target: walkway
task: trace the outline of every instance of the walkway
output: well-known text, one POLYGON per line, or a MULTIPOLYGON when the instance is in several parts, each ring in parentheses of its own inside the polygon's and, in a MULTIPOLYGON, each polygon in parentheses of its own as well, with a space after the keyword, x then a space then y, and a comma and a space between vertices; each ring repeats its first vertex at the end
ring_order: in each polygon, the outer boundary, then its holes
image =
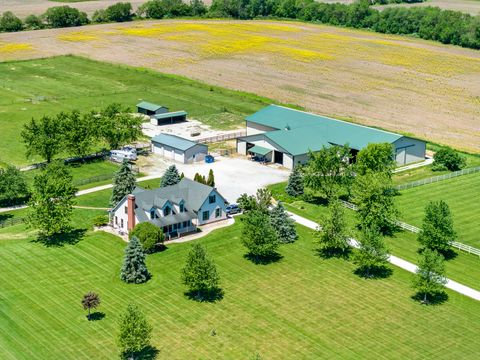
POLYGON ((426 158, 424 161, 417 163, 396 168, 396 169, 392 172, 397 173, 413 169, 429 165, 433 163, 433 158, 426 158))
MULTIPOLYGON (((480 302, 480 291, 471 288, 449 279, 448 278, 445 286, 449 289, 476 300, 480 302)), ((405 270, 412 273, 415 273, 417 269, 416 265, 407 261, 392 255, 390 255, 388 261, 392 264, 405 270)), ((312 221, 290 212, 288 212, 293 220, 300 224, 313 230, 320 229, 320 225, 312 221)), ((353 247, 358 248, 358 242, 354 239, 350 239, 350 245, 353 247)))

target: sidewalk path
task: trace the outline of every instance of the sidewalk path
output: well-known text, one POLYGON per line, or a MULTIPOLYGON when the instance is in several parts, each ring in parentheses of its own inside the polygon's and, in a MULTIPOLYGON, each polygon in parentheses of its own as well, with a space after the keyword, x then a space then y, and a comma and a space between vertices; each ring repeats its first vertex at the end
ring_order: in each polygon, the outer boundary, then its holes
POLYGON ((419 163, 416 163, 397 168, 392 172, 397 173, 425 166, 429 165, 433 163, 433 158, 428 158, 423 161, 419 163))
MULTIPOLYGON (((461 284, 448 278, 445 286, 449 289, 476 300, 480 302, 480 292, 474 289, 461 284)), ((415 273, 417 269, 416 265, 407 261, 392 255, 390 255, 388 261, 392 264, 405 270, 412 273, 415 273)), ((321 229, 320 225, 312 221, 295 214, 291 212, 288 212, 292 219, 298 223, 304 226, 314 230, 321 229)), ((353 247, 358 248, 358 242, 354 239, 350 239, 350 245, 353 247)))

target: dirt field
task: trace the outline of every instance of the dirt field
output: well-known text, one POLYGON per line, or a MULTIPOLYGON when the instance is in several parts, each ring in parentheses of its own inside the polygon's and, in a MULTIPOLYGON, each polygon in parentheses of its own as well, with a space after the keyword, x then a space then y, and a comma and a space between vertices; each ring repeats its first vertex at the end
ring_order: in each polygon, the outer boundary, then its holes
POLYGON ((297 104, 317 113, 344 118, 396 131, 400 131, 467 150, 480 152, 480 52, 402 37, 389 36, 332 27, 291 22, 191 21, 165 21, 101 25, 72 29, 64 29, 5 34, 0 34, 0 60, 25 59, 64 54, 78 54, 102 60, 152 68, 163 72, 183 75, 213 84, 251 92, 273 98, 283 102, 297 104))
MULTIPOLYGON (((428 6, 437 6, 443 9, 450 10, 460 11, 472 14, 472 15, 476 15, 480 14, 480 0, 431 0, 421 3, 408 4, 404 4, 386 5, 389 6, 396 6, 415 7, 419 6, 423 7, 428 6)), ((382 8, 381 6, 376 8, 382 8)))
MULTIPOLYGON (((71 7, 75 7, 92 15, 95 10, 96 10, 105 8, 122 0, 100 0, 68 3, 56 2, 45 0, 0 0, 0 12, 7 11, 11 11, 18 16, 23 18, 31 14, 42 14, 50 7, 67 5, 71 7)), ((139 5, 143 4, 147 0, 127 0, 132 4, 132 8, 136 10, 139 5)))

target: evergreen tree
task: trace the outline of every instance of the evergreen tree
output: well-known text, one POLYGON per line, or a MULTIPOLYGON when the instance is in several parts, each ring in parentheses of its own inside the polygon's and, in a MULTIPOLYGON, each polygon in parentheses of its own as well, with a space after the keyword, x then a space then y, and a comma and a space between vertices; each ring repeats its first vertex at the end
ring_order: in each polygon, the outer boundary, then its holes
POLYGON ((210 169, 209 172, 208 177, 206 181, 206 185, 213 187, 215 187, 215 183, 214 174, 212 169, 210 169))
POLYGON ((73 183, 73 178, 63 162, 59 161, 55 161, 51 163, 37 175, 35 176, 33 186, 31 198, 29 204, 30 208, 29 213, 27 218, 30 225, 40 230, 40 235, 48 238, 54 235, 67 232, 70 228, 70 221, 72 214, 75 201, 75 194, 77 190, 73 183))
POLYGON ((188 253, 186 263, 182 271, 182 281, 188 288, 190 293, 195 295, 197 299, 201 300, 218 290, 219 286, 219 277, 213 260, 209 257, 204 248, 199 244, 194 244, 188 253))
POLYGON ((243 222, 242 243, 248 250, 248 255, 254 258, 257 263, 261 260, 267 260, 277 255, 276 250, 278 249, 279 243, 277 235, 271 224, 270 219, 268 214, 258 209, 253 210, 248 212, 242 220, 243 222))
POLYGON ((137 305, 129 304, 127 307, 126 312, 120 317, 119 328, 118 343, 122 356, 129 359, 136 359, 140 353, 148 347, 150 346, 150 342, 152 331, 152 327, 147 321, 146 317, 137 305))
POLYGON ((180 174, 180 180, 184 178, 185 176, 183 172, 180 174))
POLYGON ((160 183, 160 187, 164 187, 174 185, 179 183, 181 179, 177 168, 175 165, 172 165, 168 167, 163 176, 160 183))
POLYGON ((295 223, 293 219, 288 215, 283 206, 280 202, 275 206, 274 206, 270 212, 270 219, 272 227, 276 231, 278 239, 281 243, 290 243, 295 241, 298 237, 296 230, 295 223))
POLYGON ((328 207, 329 211, 328 216, 324 220, 322 229, 317 231, 319 250, 326 255, 345 254, 349 249, 349 238, 347 230, 347 223, 345 217, 345 212, 344 208, 338 199, 336 199, 331 201, 328 207))
POLYGON ((296 197, 303 195, 304 191, 303 179, 302 177, 301 170, 300 166, 295 166, 289 176, 288 183, 285 189, 286 193, 291 196, 296 197))
POLYGON ((414 289, 417 290, 418 294, 423 295, 423 302, 427 304, 428 299, 443 292, 446 283, 444 261, 443 256, 436 251, 427 248, 422 251, 421 255, 413 282, 414 289))
POLYGON ((136 178, 131 169, 129 164, 127 160, 124 160, 119 170, 116 172, 113 183, 112 195, 110 201, 110 205, 113 206, 117 205, 125 196, 131 193, 135 189, 136 185, 136 178))
POLYGON ((423 247, 445 253, 451 249, 451 243, 456 239, 456 233, 453 226, 453 219, 448 204, 441 200, 439 202, 432 201, 426 206, 424 219, 421 231, 418 237, 418 241, 423 247))
POLYGON ((355 253, 354 262, 359 266, 358 271, 366 277, 374 277, 376 272, 383 270, 387 268, 388 260, 387 248, 379 231, 374 228, 363 228, 360 234, 358 251, 355 253))
POLYGON ((138 239, 134 235, 130 240, 125 250, 124 261, 121 271, 120 277, 124 282, 129 283, 135 283, 137 284, 146 282, 150 277, 148 270, 145 263, 145 254, 141 245, 138 239))

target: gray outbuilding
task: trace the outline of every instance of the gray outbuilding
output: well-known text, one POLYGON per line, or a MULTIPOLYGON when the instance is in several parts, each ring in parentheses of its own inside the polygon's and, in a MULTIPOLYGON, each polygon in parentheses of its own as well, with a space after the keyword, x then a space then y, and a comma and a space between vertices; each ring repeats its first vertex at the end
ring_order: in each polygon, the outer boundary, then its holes
POLYGON ((152 144, 152 152, 155 154, 159 154, 167 159, 182 163, 191 163, 201 161, 203 161, 208 153, 208 145, 197 143, 193 141, 174 135, 162 133, 152 138, 151 142, 152 144))

